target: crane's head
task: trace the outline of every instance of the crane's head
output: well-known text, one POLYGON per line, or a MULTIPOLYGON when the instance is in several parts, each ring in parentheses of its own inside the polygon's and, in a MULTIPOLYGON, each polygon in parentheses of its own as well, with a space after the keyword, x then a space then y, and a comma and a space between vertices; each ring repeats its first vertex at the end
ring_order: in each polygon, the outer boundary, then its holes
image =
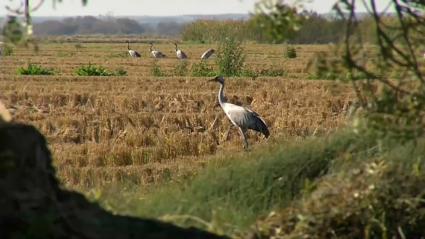
POLYGON ((210 81, 217 82, 221 84, 224 84, 224 80, 223 76, 218 76, 214 78, 208 81, 210 81))

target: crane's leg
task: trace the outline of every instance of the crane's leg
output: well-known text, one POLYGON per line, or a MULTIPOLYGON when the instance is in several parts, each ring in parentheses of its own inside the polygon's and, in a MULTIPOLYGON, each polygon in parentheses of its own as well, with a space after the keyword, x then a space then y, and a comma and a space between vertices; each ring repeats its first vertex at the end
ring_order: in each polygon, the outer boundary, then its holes
POLYGON ((248 143, 246 135, 246 130, 239 127, 239 130, 243 139, 244 143, 243 147, 247 150, 248 148, 248 143))

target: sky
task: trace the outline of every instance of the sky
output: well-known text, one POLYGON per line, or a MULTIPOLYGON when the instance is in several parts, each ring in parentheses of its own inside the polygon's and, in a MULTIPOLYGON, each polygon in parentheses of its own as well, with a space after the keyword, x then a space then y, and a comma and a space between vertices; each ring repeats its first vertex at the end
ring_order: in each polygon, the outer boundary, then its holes
MULTIPOLYGON (((45 0, 44 5, 37 11, 33 13, 33 16, 78 16, 91 15, 96 16, 100 15, 123 16, 139 16, 143 15, 158 16, 193 15, 215 14, 234 13, 249 13, 254 11, 254 4, 259 0, 89 0, 88 6, 82 7, 81 0, 62 0, 62 3, 57 3, 55 9, 53 6, 53 0, 45 0)), ((335 0, 308 0, 311 2, 304 4, 306 9, 315 11, 321 13, 326 13, 330 11, 335 0)), ((0 16, 4 16, 7 12, 4 7, 7 4, 13 6, 19 5, 20 0, 0 0, 0 16)), ((377 0, 378 4, 381 6, 390 0, 377 0)), ((41 0, 29 0, 34 4, 38 3, 41 0)), ((288 0, 285 2, 294 2, 294 0, 288 0)))

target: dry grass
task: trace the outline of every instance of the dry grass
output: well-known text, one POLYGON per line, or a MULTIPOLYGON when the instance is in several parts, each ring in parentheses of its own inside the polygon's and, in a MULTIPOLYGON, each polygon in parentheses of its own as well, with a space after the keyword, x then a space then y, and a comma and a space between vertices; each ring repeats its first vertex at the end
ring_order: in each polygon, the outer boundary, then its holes
MULTIPOLYGON (((207 78, 175 77, 154 77, 150 75, 152 60, 148 58, 148 45, 139 43, 131 46, 142 53, 142 59, 132 59, 127 56, 125 44, 109 42, 103 43, 83 43, 77 48, 74 43, 53 43, 42 44, 40 52, 36 53, 26 49, 17 49, 14 56, 4 58, 0 67, 0 98, 12 112, 17 121, 33 124, 41 130, 48 138, 59 174, 65 185, 73 187, 103 185, 112 182, 129 180, 138 184, 148 184, 190 175, 205 164, 209 155, 231 150, 242 151, 241 141, 235 129, 230 129, 230 124, 217 104, 216 95, 218 88, 217 84, 207 83, 207 78), (128 77, 76 77, 74 73, 78 67, 89 62, 113 69, 122 68, 128 72, 128 77), (33 77, 16 76, 16 69, 28 62, 55 69, 61 74, 55 76, 33 77)), ((251 107, 263 116, 271 129, 272 138, 297 136, 302 137, 325 134, 343 124, 345 120, 345 112, 354 97, 349 85, 327 81, 306 81, 305 65, 315 52, 326 50, 328 46, 307 46, 297 47, 298 58, 289 60, 284 58, 282 46, 248 44, 245 49, 248 55, 247 66, 254 69, 266 68, 272 65, 283 67, 287 73, 287 77, 261 77, 254 80, 247 78, 228 78, 226 91, 229 101, 251 107)), ((177 63, 172 44, 161 43, 155 46, 171 57, 158 62, 165 69, 171 71, 177 63)), ((181 44, 181 48, 191 56, 199 56, 209 45, 181 44)), ((265 141, 258 134, 250 133, 250 143, 258 145, 265 141)), ((199 59, 190 59, 189 63, 196 63, 199 59)))

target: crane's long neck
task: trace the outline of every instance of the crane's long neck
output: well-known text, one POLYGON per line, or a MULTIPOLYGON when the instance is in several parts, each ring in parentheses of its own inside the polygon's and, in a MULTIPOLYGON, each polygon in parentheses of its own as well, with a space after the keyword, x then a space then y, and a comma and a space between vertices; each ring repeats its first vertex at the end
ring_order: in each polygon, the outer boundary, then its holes
POLYGON ((219 103, 222 107, 224 103, 225 103, 224 92, 224 83, 222 83, 221 85, 220 83, 220 87, 218 95, 218 96, 219 103))
POLYGON ((130 42, 126 42, 128 43, 128 50, 130 50, 129 43, 130 42))

